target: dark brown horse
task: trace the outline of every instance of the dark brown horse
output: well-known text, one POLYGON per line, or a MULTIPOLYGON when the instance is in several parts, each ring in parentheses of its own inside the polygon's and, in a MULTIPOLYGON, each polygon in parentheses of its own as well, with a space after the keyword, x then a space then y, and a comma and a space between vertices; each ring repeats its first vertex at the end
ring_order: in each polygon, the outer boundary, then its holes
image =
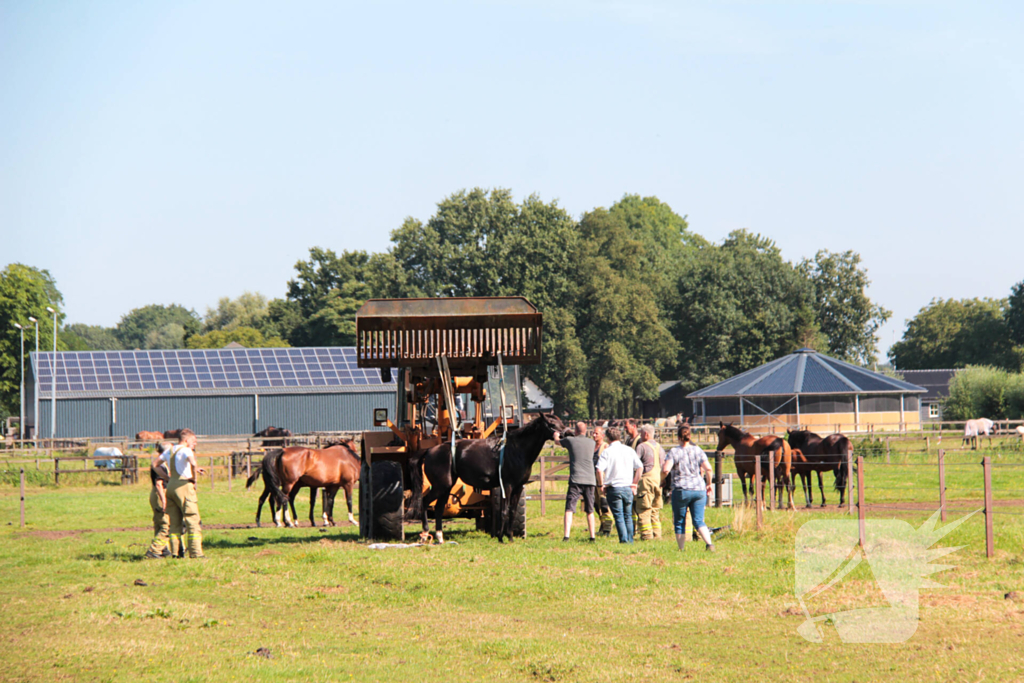
MULTIPOLYGON (((278 506, 284 511, 284 521, 287 526, 294 526, 288 507, 291 492, 297 487, 308 486, 314 490, 311 495, 315 499, 316 489, 324 488, 326 495, 323 513, 325 525, 334 525, 333 513, 334 499, 339 488, 345 489, 349 524, 356 524, 352 512, 354 483, 359 480, 360 460, 351 441, 343 441, 318 450, 304 447, 285 447, 272 465, 264 468, 269 486, 278 506)), ((275 520, 280 527, 280 510, 275 513, 275 520)))
POLYGON ((506 535, 512 541, 512 518, 518 508, 523 488, 530 478, 533 467, 545 443, 564 429, 560 420, 553 415, 542 414, 521 428, 509 431, 499 474, 500 435, 482 439, 465 439, 456 441, 454 467, 449 443, 444 443, 424 451, 410 462, 414 501, 412 506, 420 505, 424 533, 428 528, 428 505, 435 503, 435 537, 443 543, 442 520, 455 480, 459 479, 476 490, 489 490, 495 496, 500 485, 504 487, 497 523, 499 541, 503 542, 506 535), (431 487, 423 494, 423 475, 431 487))
POLYGON ((801 451, 803 457, 794 459, 794 470, 801 478, 807 507, 813 507, 813 482, 810 475, 816 471, 822 500, 821 507, 826 507, 822 476, 822 472, 833 471, 835 478, 834 488, 840 495, 840 507, 844 505, 847 482, 847 463, 852 459, 853 447, 848 438, 841 434, 834 434, 823 438, 817 434, 806 430, 788 431, 787 439, 791 447, 801 451))
POLYGON ((281 448, 289 446, 289 437, 293 435, 288 429, 270 426, 253 435, 260 438, 268 439, 262 442, 262 448, 281 448))
POLYGON ((735 453, 734 459, 737 473, 740 477, 744 495, 744 505, 748 504, 747 478, 750 478, 750 495, 754 496, 754 480, 756 473, 756 460, 762 457, 762 501, 763 497, 764 482, 768 479, 768 467, 774 467, 779 500, 777 505, 782 506, 781 494, 781 485, 787 489, 789 508, 796 509, 793 501, 792 460, 791 449, 783 438, 773 435, 758 438, 732 425, 720 423, 716 452, 721 452, 728 446, 733 446, 735 453))

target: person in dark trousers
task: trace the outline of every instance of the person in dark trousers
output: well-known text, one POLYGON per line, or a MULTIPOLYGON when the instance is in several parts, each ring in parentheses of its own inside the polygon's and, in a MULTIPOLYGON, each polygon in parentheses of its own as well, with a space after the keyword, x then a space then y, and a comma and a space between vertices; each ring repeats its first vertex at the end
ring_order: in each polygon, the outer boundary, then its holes
MULTIPOLYGON (((604 536, 610 536, 612 527, 614 523, 613 517, 602 486, 598 485, 596 488, 596 505, 600 520, 600 526, 599 535, 604 536)), ((593 455, 593 465, 595 472, 595 482, 597 469, 601 453, 608 447, 605 441, 605 427, 598 425, 593 429, 593 436, 595 443, 595 449, 593 455)))
POLYGON ((706 550, 714 552, 714 546, 710 531, 704 521, 705 504, 711 491, 711 477, 712 469, 703 450, 691 442, 691 431, 689 425, 681 425, 677 431, 679 445, 673 447, 666 455, 662 469, 665 475, 671 474, 673 517, 677 544, 680 551, 685 550, 686 530, 685 517, 689 509, 694 527, 706 544, 706 550))
POLYGON ((587 527, 590 541, 594 541, 596 528, 595 512, 595 491, 597 482, 593 460, 593 456, 596 446, 594 439, 587 437, 587 425, 583 422, 577 422, 575 434, 562 435, 560 439, 556 437, 556 443, 567 449, 569 456, 569 478, 564 517, 564 534, 563 541, 569 541, 573 517, 579 501, 582 498, 587 519, 587 527))
POLYGON ((643 466, 635 451, 621 442, 621 435, 617 429, 611 427, 607 432, 610 444, 601 454, 598 465, 598 484, 603 486, 614 518, 620 543, 632 543, 634 532, 632 513, 633 499, 643 470, 643 466))

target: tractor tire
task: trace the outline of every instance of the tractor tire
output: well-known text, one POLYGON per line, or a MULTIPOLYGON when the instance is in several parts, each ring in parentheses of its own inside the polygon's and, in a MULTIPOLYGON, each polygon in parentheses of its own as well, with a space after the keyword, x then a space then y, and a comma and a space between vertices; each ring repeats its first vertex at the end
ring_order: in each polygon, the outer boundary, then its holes
MULTIPOLYGON (((518 508, 512 518, 512 534, 513 538, 526 538, 526 503, 525 494, 520 497, 518 508)), ((493 488, 490 493, 491 508, 489 516, 491 520, 490 533, 493 537, 497 537, 499 532, 500 519, 500 502, 499 498, 500 492, 498 488, 493 488)))
POLYGON ((372 499, 371 536, 375 539, 404 540, 404 484, 401 464, 393 461, 380 461, 371 466, 372 499))

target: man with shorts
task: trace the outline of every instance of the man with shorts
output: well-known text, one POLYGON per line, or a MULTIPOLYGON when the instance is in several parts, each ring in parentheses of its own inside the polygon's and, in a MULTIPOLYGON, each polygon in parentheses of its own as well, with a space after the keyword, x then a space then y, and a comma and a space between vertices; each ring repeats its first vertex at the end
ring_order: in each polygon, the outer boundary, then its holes
POLYGON ((573 516, 581 498, 584 504, 590 541, 594 542, 596 522, 594 513, 595 507, 596 474, 593 462, 593 456, 596 446, 594 439, 587 437, 587 425, 583 422, 577 422, 575 435, 563 436, 555 442, 567 449, 569 456, 569 479, 564 518, 564 541, 569 541, 573 516))

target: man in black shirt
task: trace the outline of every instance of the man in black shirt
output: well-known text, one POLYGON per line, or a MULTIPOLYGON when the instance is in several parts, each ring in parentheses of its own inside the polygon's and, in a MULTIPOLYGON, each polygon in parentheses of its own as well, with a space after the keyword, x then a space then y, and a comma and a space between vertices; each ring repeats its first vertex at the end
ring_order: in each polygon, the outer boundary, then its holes
POLYGON ((575 435, 570 436, 562 435, 560 439, 556 436, 556 443, 567 449, 569 456, 569 479, 564 518, 564 542, 569 540, 573 516, 579 500, 583 499, 590 541, 594 541, 596 524, 594 512, 596 477, 594 466, 594 454, 596 447, 594 439, 587 437, 587 427, 585 423, 577 422, 575 435))

